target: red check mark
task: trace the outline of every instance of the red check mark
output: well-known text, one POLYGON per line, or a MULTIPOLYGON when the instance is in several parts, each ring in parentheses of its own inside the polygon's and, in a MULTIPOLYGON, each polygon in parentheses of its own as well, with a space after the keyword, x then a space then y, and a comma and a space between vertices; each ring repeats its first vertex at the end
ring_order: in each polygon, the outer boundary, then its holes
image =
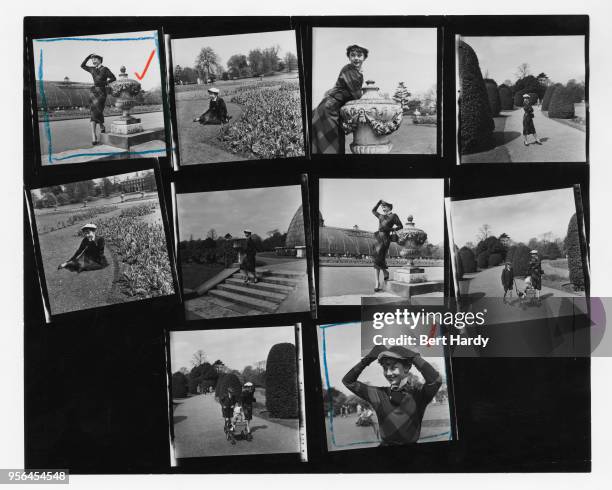
POLYGON ((134 72, 135 76, 139 79, 137 80, 142 80, 146 74, 155 53, 155 50, 153 50, 150 55, 145 66, 143 71, 141 75, 136 72, 134 72))

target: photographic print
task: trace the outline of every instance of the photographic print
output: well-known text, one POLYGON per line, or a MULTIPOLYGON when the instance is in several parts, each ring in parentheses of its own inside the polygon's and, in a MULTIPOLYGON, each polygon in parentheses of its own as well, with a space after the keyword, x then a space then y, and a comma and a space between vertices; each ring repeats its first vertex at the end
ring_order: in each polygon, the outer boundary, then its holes
POLYGON ((432 28, 312 28, 312 154, 437 154, 437 30, 432 28))
POLYGON ((457 36, 457 78, 459 125, 459 150, 461 163, 560 162, 586 162, 586 87, 585 36, 457 36))
POLYGON ((141 171, 39 188, 31 191, 35 229, 42 262, 42 273, 45 281, 51 315, 59 314, 175 294, 174 278, 167 246, 167 233, 164 226, 154 170, 141 171))
MULTIPOLYGON (((446 381, 446 363, 442 346, 409 347, 362 346, 362 323, 319 325, 318 332, 326 432, 327 436, 327 448, 331 451, 382 446, 395 446, 416 443, 446 441, 452 439, 448 387, 446 381)), ((395 326, 398 330, 405 327, 395 326)))
POLYGON ((584 237, 573 188, 551 190, 473 199, 449 201, 450 218, 449 231, 454 247, 454 270, 458 285, 458 298, 461 305, 477 311, 487 308, 487 322, 552 318, 576 313, 575 308, 583 309, 588 277, 581 249, 581 241, 584 237))
POLYGON ((179 236, 179 256, 185 300, 185 311, 188 319, 229 317, 277 313, 306 312, 310 310, 306 246, 307 248, 302 201, 302 188, 298 185, 176 194, 179 236))
POLYGON ((302 116, 302 107, 295 30, 179 39, 171 39, 174 80, 174 95, 178 128, 178 141, 181 165, 296 157, 305 156, 302 116))
POLYGON ((34 74, 36 89, 37 117, 42 165, 77 163, 116 159, 166 156, 166 148, 161 77, 157 31, 149 31, 33 40, 34 74))
POLYGON ((300 452, 300 405, 299 380, 301 371, 296 340, 299 330, 294 326, 282 326, 215 330, 178 331, 170 332, 172 387, 173 450, 175 459, 199 457, 294 453, 300 452))
POLYGON ((361 305, 362 299, 388 301, 393 298, 419 302, 444 297, 444 179, 319 179, 319 305, 361 305))

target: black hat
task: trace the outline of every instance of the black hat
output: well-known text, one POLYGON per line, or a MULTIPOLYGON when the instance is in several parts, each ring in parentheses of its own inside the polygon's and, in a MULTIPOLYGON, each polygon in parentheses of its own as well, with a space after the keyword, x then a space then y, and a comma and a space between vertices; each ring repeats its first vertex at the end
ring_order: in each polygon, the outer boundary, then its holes
POLYGON ((355 44, 347 47, 346 54, 347 57, 349 57, 351 51, 359 51, 363 53, 364 54, 364 58, 365 60, 368 56, 369 51, 368 49, 355 44))

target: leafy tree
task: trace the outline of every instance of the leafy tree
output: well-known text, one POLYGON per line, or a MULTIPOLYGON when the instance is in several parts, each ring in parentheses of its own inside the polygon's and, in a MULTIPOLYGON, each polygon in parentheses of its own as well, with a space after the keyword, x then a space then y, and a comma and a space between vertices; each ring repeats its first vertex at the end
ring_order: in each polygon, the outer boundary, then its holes
POLYGON ((585 86, 584 82, 578 83, 575 79, 571 79, 566 83, 566 88, 569 92, 573 94, 573 103, 580 103, 584 100, 585 96, 585 86))
POLYGON ((325 414, 326 416, 330 414, 334 415, 340 412, 340 407, 345 404, 347 400, 347 396, 343 393, 333 387, 331 387, 323 392, 324 408, 325 414))
POLYGON ((203 47, 196 58, 194 67, 200 76, 207 84, 207 80, 216 72, 221 69, 219 56, 217 54, 211 47, 203 47))
POLYGON ((298 68, 298 61, 297 57, 294 53, 288 52, 285 55, 284 60, 285 68, 288 72, 297 70, 298 68))
POLYGON ((401 105, 404 114, 407 114, 409 110, 409 102, 411 94, 405 86, 404 82, 400 82, 392 98, 401 105))
POLYGON ((250 72, 248 61, 246 55, 242 54, 235 54, 230 57, 227 63, 228 72, 231 77, 239 78, 249 76, 250 72))
POLYGON ((179 83, 183 82, 183 68, 179 65, 178 64, 175 66, 174 73, 174 77, 175 83, 179 83))

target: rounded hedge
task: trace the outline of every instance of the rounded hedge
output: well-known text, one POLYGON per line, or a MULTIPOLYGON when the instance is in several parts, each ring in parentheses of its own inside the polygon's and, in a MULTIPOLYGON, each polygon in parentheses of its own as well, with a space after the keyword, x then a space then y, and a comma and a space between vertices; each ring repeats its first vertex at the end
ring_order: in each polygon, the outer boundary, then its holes
POLYGON ((464 273, 471 273, 476 272, 477 268, 476 259, 473 251, 469 248, 464 246, 459 251, 459 260, 461 263, 464 273))
POLYGON ((486 87, 481 72, 477 56, 471 47, 463 41, 458 42, 458 59, 460 86, 461 86, 459 107, 460 119, 459 141, 461 154, 464 154, 490 148, 493 143, 494 122, 490 110, 486 87))
POLYGON ((533 92, 531 92, 529 93, 530 101, 531 105, 536 105, 539 99, 538 94, 533 92))
POLYGON ((494 80, 490 79, 485 79, 485 86, 489 103, 490 111, 492 117, 495 117, 499 115, 501 108, 501 102, 498 88, 497 84, 494 80))
POLYGON ((171 384, 172 386, 172 398, 183 398, 187 396, 188 390, 188 382, 187 377, 181 372, 175 372, 172 376, 171 384))
POLYGON ((516 276, 523 276, 527 275, 528 271, 530 256, 530 248, 525 245, 521 243, 511 247, 508 252, 507 256, 507 260, 512 263, 513 271, 516 276))
POLYGON ((575 213, 571 218, 568 225, 567 235, 565 239, 565 245, 568 262, 568 265, 570 280, 575 289, 580 290, 584 290, 585 286, 585 282, 581 252, 580 247, 578 228, 577 217, 575 213))
POLYGON ((487 268, 488 266, 489 256, 490 256, 489 252, 485 250, 485 251, 480 252, 477 257, 477 264, 478 268, 483 269, 487 268))
POLYGON ((574 100, 574 94, 572 90, 568 90, 565 86, 560 86, 554 90, 550 102, 548 116, 552 118, 567 119, 571 119, 575 117, 574 100))
POLYGON ((523 105, 523 92, 521 91, 519 91, 514 94, 513 102, 515 107, 522 107, 523 105))
POLYGON ((489 255, 488 262, 488 267, 493 267, 497 266, 501 264, 503 260, 503 255, 500 253, 492 253, 489 255))
POLYGON ((242 389, 242 385, 239 379, 235 374, 231 373, 223 374, 219 377, 215 390, 215 397, 219 399, 226 395, 228 387, 234 388, 234 394, 238 397, 241 393, 242 389))
POLYGON ((272 417, 279 418, 296 418, 298 415, 298 397, 297 374, 296 347, 291 343, 280 343, 273 346, 269 351, 266 364, 266 407, 272 417))
POLYGON ((507 85, 503 84, 498 87, 501 107, 501 110, 513 110, 513 98, 511 89, 507 85))
POLYGON ((544 111, 548 111, 550 106, 550 102, 553 94, 557 87, 558 87, 562 84, 553 84, 548 86, 545 93, 542 101, 542 105, 541 109, 544 111))

